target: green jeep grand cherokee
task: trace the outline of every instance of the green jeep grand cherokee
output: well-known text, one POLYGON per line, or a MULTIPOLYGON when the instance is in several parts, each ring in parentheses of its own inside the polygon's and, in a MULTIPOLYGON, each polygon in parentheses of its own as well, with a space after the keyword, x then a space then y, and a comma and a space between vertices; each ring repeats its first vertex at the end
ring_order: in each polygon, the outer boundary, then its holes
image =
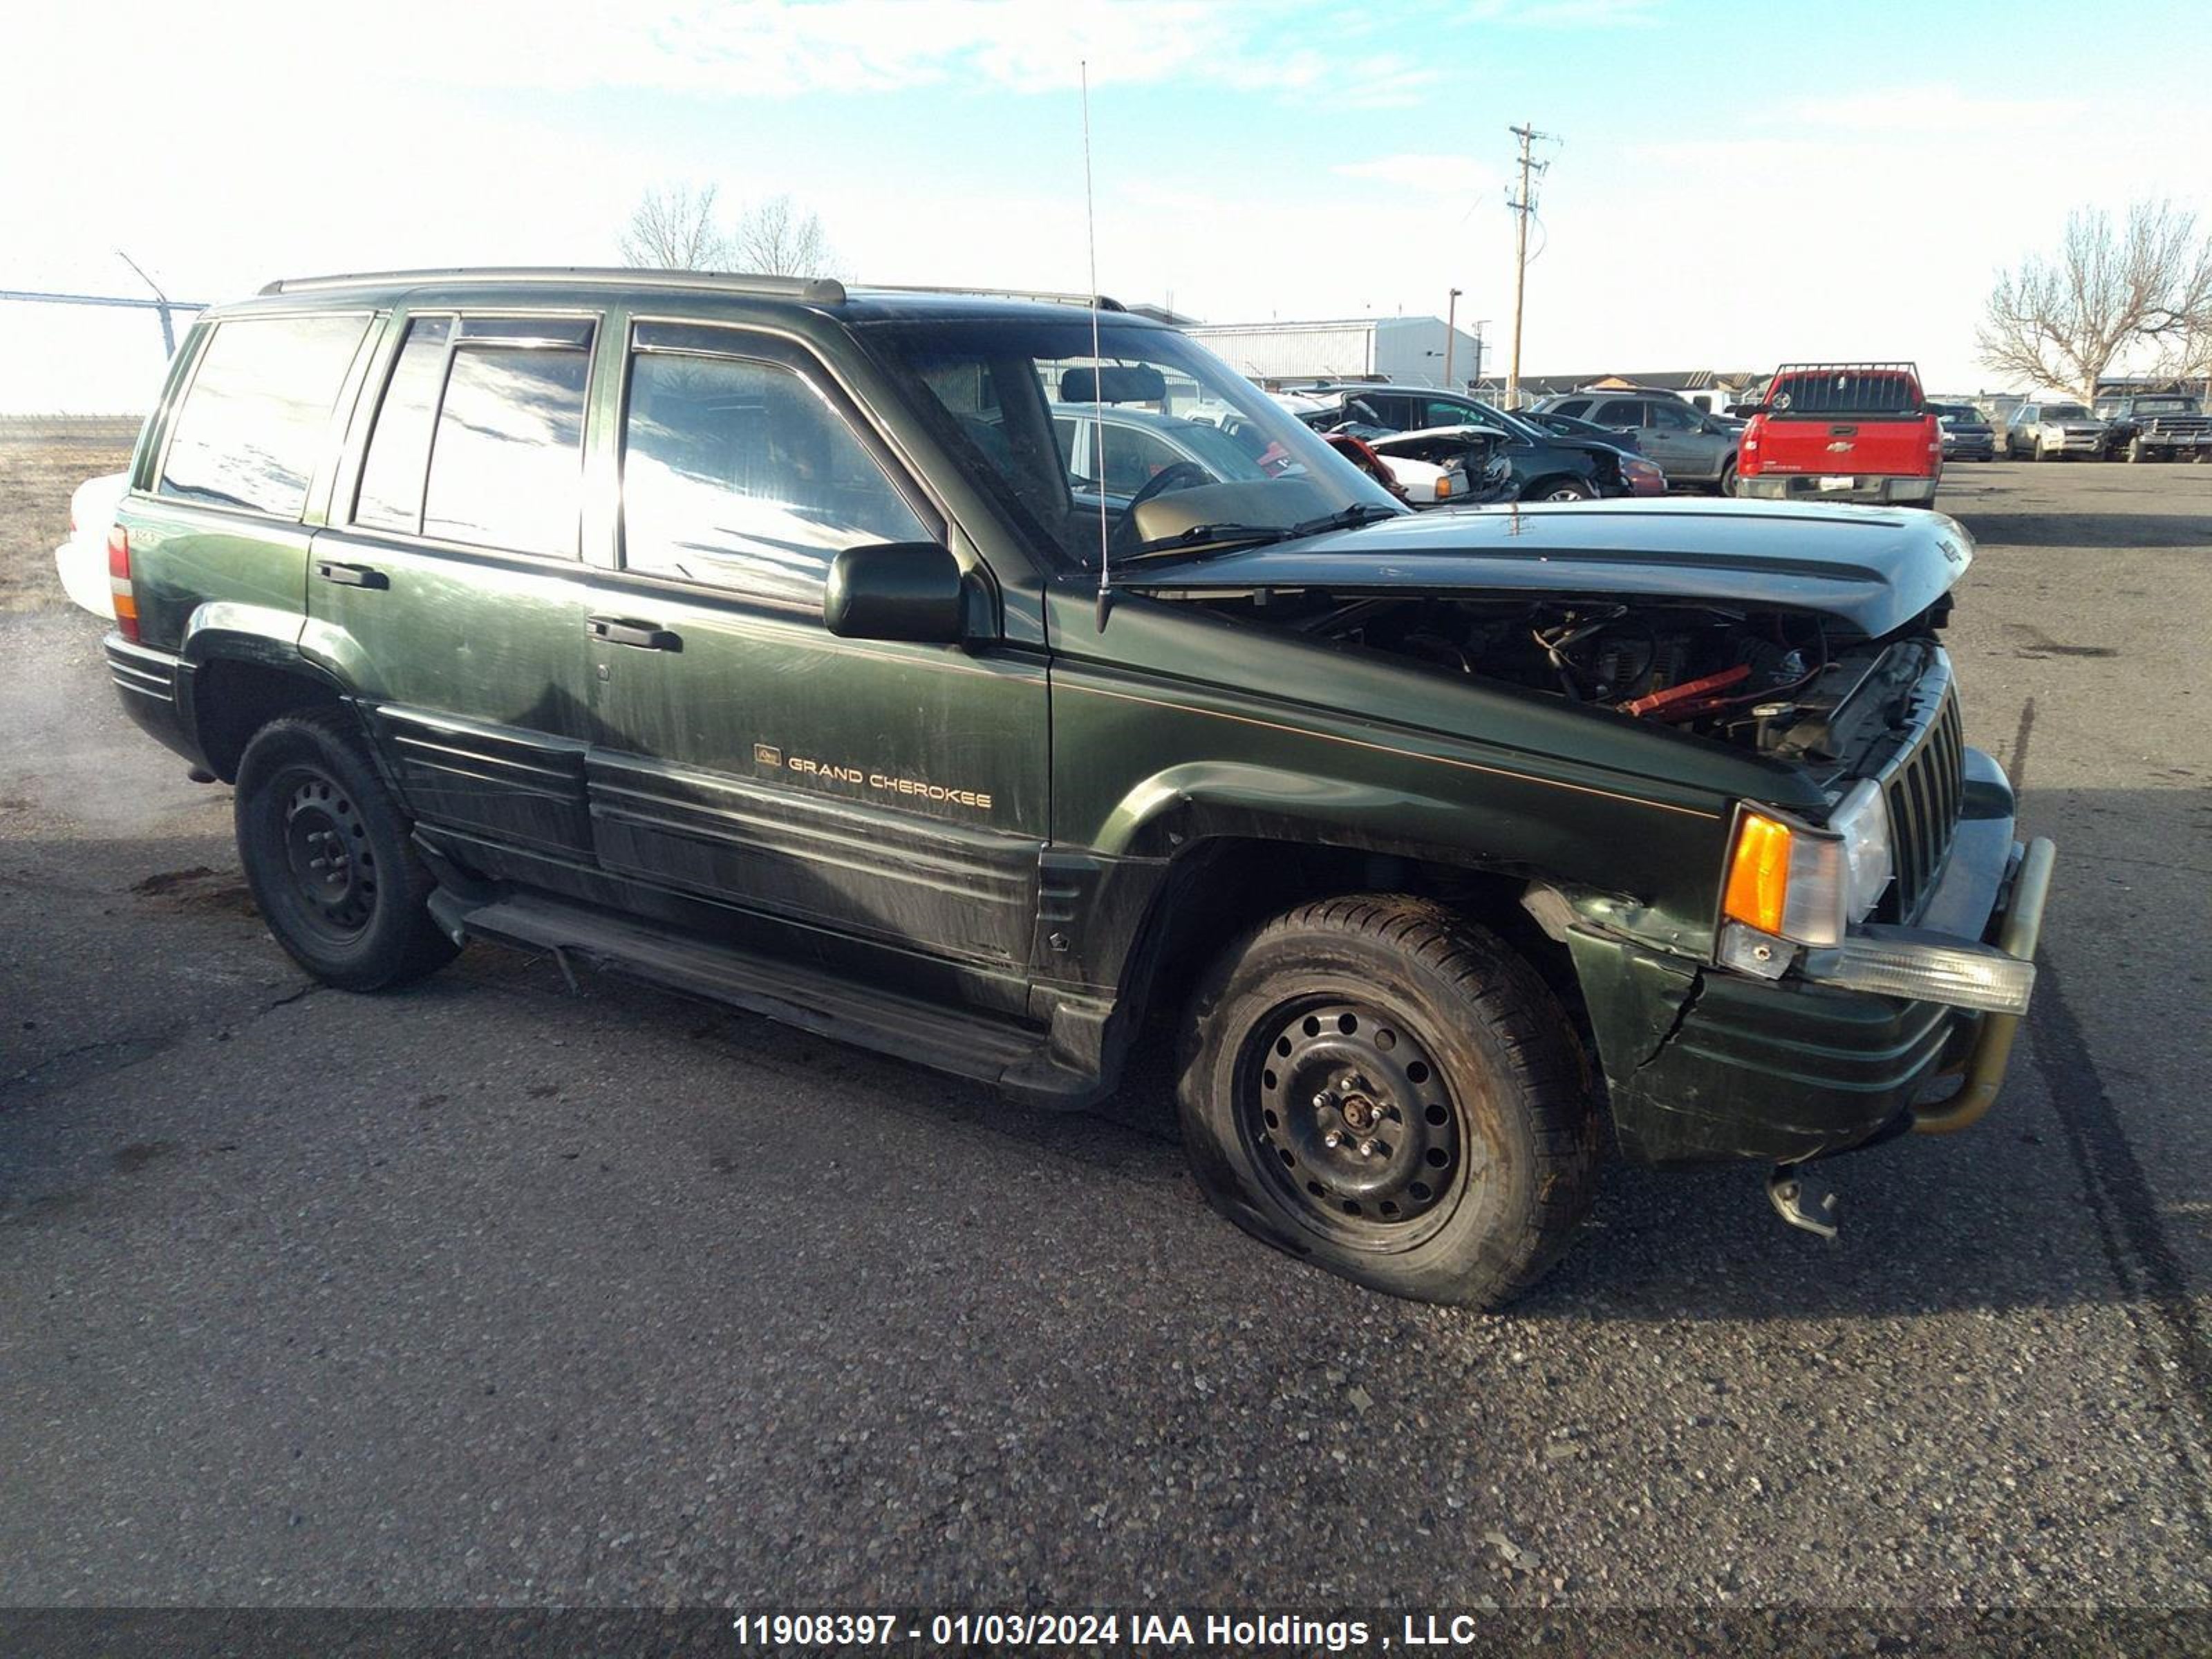
POLYGON ((1800 1166, 1905 1130, 1960 1127, 1993 1100, 2029 987, 2051 849, 2014 846, 2013 793, 1996 765, 1965 744, 1941 630, 1972 543, 1949 519, 1887 511, 1676 501, 1413 515, 1189 339, 1111 307, 772 279, 613 271, 473 271, 288 282, 202 319, 141 439, 110 550, 119 627, 106 648, 125 706, 156 738, 234 787, 240 854, 270 931, 311 974, 365 992, 427 974, 475 935, 623 970, 1073 1108, 1111 1089, 1133 1043, 1172 1041, 1190 1162, 1216 1206, 1260 1237, 1365 1284, 1413 1297, 1495 1304, 1534 1278, 1577 1225, 1602 1139, 1652 1165, 1759 1160, 1785 1218, 1827 1231, 1800 1166), (1265 449, 1127 466, 1066 447, 1053 409, 1105 404, 1238 418, 1265 449))

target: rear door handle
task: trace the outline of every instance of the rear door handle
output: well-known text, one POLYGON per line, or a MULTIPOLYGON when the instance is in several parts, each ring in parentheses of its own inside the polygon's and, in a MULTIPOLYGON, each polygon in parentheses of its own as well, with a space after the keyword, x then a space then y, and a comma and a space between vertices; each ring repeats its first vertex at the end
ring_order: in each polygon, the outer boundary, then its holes
POLYGON ((319 579, 338 585, 377 590, 389 589, 389 579, 385 573, 370 567, 327 560, 317 562, 317 574, 319 579))
POLYGON ((679 635, 653 624, 618 618, 596 616, 586 618, 586 632, 592 639, 644 649, 678 651, 682 648, 679 635))

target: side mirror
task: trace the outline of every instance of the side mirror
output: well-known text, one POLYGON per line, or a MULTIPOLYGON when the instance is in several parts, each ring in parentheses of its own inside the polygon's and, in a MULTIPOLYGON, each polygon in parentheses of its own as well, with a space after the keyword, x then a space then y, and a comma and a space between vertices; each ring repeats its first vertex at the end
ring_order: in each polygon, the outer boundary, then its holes
POLYGON ((950 550, 936 543, 891 543, 853 546, 838 552, 831 564, 825 588, 823 619, 830 633, 841 637, 927 643, 957 643, 965 636, 964 590, 960 567, 950 550))

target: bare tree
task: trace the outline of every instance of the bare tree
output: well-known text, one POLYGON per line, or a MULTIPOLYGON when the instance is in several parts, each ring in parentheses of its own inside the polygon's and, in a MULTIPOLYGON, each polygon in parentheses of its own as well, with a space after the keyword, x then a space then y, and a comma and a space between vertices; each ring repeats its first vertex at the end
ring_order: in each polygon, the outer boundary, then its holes
POLYGON ((834 275, 835 259, 817 215, 797 210, 788 195, 780 195, 748 210, 738 220, 732 240, 738 267, 754 274, 809 276, 834 275))
POLYGON ((679 270, 720 270, 732 267, 732 242, 715 220, 716 187, 709 184, 695 191, 679 185, 646 191, 618 238, 623 261, 632 267, 679 270))
POLYGON ((2001 273, 1989 298, 1986 317, 1978 336, 1982 362, 1996 371, 2036 386, 2064 389, 2086 401, 2094 400, 2100 380, 2132 349, 2149 349, 2162 356, 2190 356, 2190 343, 2212 331, 2212 241, 2198 238, 2195 214, 2160 201, 2133 204, 2119 227, 2102 210, 2074 212, 2055 259, 2031 255, 2016 270, 2001 273))

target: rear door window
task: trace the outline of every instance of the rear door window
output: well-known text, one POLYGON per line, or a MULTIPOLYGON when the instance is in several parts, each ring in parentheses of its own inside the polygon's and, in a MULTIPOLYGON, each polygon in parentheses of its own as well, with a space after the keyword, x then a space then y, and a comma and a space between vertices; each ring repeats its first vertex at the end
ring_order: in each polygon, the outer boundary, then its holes
POLYGON ((574 558, 578 555, 582 488, 582 433, 590 362, 591 324, 579 319, 467 319, 455 339, 432 441, 422 509, 422 533, 428 537, 531 554, 574 558))
POLYGON ((237 319, 217 325, 174 420, 157 489, 165 495, 297 520, 301 515, 311 482, 325 453, 331 414, 371 319, 364 313, 237 319))
POLYGON ((1591 418, 1599 425, 1615 428, 1634 428, 1641 425, 1643 419, 1642 407, 1636 399, 1615 399, 1601 404, 1591 418))

